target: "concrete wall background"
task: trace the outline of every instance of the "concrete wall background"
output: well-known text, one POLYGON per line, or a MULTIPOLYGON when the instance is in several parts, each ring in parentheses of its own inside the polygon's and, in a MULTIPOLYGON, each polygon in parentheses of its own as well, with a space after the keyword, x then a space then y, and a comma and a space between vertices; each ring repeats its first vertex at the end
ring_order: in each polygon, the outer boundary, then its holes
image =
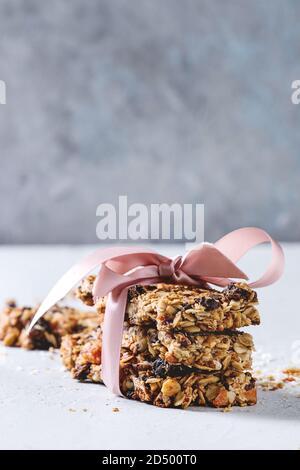
POLYGON ((0 243, 95 242, 96 206, 102 202, 116 202, 119 194, 127 194, 130 202, 196 202, 206 204, 206 238, 213 240, 228 230, 245 225, 263 226, 281 240, 300 240, 300 156, 300 107, 291 103, 291 81, 300 78, 300 2, 295 0, 245 1, 179 0, 54 0, 47 2, 36 0, 0 0, 0 78, 7 84, 7 105, 0 105, 0 243))

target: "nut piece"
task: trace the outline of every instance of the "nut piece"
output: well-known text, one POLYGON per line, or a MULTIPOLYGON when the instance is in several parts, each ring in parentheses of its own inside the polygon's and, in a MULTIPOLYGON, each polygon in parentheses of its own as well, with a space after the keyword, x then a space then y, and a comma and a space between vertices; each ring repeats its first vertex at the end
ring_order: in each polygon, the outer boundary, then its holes
POLYGON ((176 395, 181 389, 180 384, 174 379, 168 379, 164 381, 162 387, 162 392, 164 396, 170 397, 176 395))
MULTIPOLYGON (((216 407, 223 407, 228 406, 229 402, 229 399, 228 392, 224 389, 220 391, 213 401, 213 405, 216 407)), ((232 400, 232 397, 231 398, 232 400)), ((233 403, 233 400, 232 401, 233 403)))
POLYGON ((9 332, 6 335, 3 340, 3 344, 6 346, 11 346, 15 343, 19 336, 19 332, 17 328, 11 328, 9 332))

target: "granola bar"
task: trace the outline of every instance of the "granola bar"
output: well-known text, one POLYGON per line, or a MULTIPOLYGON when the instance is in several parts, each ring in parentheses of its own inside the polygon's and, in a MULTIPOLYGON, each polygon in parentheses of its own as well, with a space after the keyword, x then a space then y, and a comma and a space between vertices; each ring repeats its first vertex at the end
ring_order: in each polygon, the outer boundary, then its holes
MULTIPOLYGON (((256 404, 256 394, 255 381, 249 372, 241 372, 231 369, 222 372, 206 373, 195 372, 195 368, 179 365, 168 364, 160 359, 153 360, 145 353, 134 354, 126 348, 122 348, 120 362, 120 387, 123 394, 129 398, 142 401, 163 407, 176 407, 185 408, 191 405, 226 407, 235 405, 242 406, 256 404)), ((90 381, 102 384, 101 373, 101 331, 86 332, 75 335, 68 335, 63 338, 61 348, 62 359, 67 368, 71 370, 72 376, 82 381, 90 381)))
POLYGON ((241 406, 254 405, 257 401, 255 381, 249 372, 243 373, 237 373, 229 370, 223 375, 219 374, 211 375, 198 374, 194 373, 183 377, 174 377, 160 378, 152 375, 146 372, 142 372, 137 375, 129 374, 124 373, 124 377, 121 383, 121 389, 123 394, 129 398, 153 404, 160 407, 173 407, 186 408, 193 405, 200 406, 209 406, 217 408, 225 408, 233 406, 241 406))
POLYGON ((193 367, 169 364, 159 358, 153 361, 143 354, 133 355, 129 351, 123 350, 121 355, 120 366, 120 387, 123 394, 129 398, 147 402, 162 407, 175 407, 186 408, 191 405, 219 407, 242 406, 253 405, 257 402, 255 381, 250 372, 242 372, 228 368, 224 371, 210 372, 199 372, 193 367))
MULTIPOLYGON (((251 368, 252 363, 251 354, 253 347, 252 336, 246 333, 238 332, 231 334, 209 334, 193 336, 180 333, 171 334, 163 331, 159 332, 152 328, 147 330, 139 326, 131 326, 125 324, 122 342, 122 350, 136 357, 146 357, 152 362, 159 358, 172 371, 185 370, 187 374, 192 371, 203 372, 224 371, 229 369, 241 372, 251 368)), ((101 364, 101 348, 102 338, 101 327, 96 330, 87 330, 75 335, 68 335, 62 339, 61 353, 63 361, 67 368, 72 370, 72 374, 75 378, 94 381, 92 377, 100 367, 93 367, 101 364)), ((99 381, 97 376, 95 380, 99 381)))
MULTIPOLYGON (((128 336, 134 327, 130 327, 124 330, 123 343, 120 360, 120 384, 122 392, 128 397, 166 407, 172 406, 185 408, 191 404, 221 407, 252 404, 256 403, 256 395, 255 382, 250 373, 241 371, 232 361, 228 366, 220 371, 202 370, 194 365, 177 364, 169 363, 160 357, 155 359, 146 347, 139 347, 133 352, 130 348, 125 346, 130 346, 128 336), (170 386, 176 387, 177 392, 171 395, 169 390, 170 386)), ((65 366, 70 369, 73 377, 82 381, 90 381, 102 384, 101 373, 101 340, 102 336, 101 329, 96 330, 83 332, 78 334, 65 336, 62 341, 61 354, 65 366)), ((234 335, 235 340, 242 338, 246 334, 234 335)), ((225 335, 216 335, 220 338, 225 335)), ((206 335, 207 338, 214 335, 206 335)))
POLYGON ((38 308, 26 307, 18 307, 14 301, 9 301, 0 314, 0 338, 5 346, 15 346, 30 349, 40 349, 45 350, 51 347, 56 348, 60 346, 62 336, 69 333, 73 333, 81 331, 86 328, 95 328, 99 323, 99 315, 95 312, 83 312, 71 307, 56 305, 44 315, 33 328, 28 335, 27 328, 38 308))
MULTIPOLYGON (((135 286, 129 289, 126 313, 126 319, 129 323, 139 325, 154 324, 158 330, 171 331, 175 329, 192 333, 197 333, 203 331, 220 331, 239 328, 251 325, 258 325, 260 321, 259 313, 256 307, 257 303, 257 294, 245 283, 233 283, 222 290, 205 287, 206 288, 164 284, 160 284, 152 286, 135 286)), ((92 289, 95 276, 88 276, 82 283, 77 291, 77 296, 88 305, 94 305, 92 289)), ((97 310, 103 314, 105 307, 105 299, 100 299, 96 304, 97 310)))
POLYGON ((249 334, 236 331, 229 331, 211 334, 207 333, 197 334, 192 334, 185 332, 176 332, 160 331, 153 328, 144 328, 140 326, 130 326, 125 324, 122 346, 130 350, 135 354, 143 352, 154 358, 159 357, 169 364, 180 364, 188 366, 193 366, 195 370, 210 371, 226 370, 228 368, 239 371, 243 371, 251 368, 252 364, 251 354, 254 348, 252 336, 249 334))

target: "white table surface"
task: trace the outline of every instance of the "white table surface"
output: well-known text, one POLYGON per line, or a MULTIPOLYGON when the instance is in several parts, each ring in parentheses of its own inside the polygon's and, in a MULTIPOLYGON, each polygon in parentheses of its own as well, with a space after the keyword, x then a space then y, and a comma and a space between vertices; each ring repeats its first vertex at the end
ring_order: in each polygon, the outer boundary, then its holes
MULTIPOLYGON (((38 351, 30 352, 18 349, 0 347, 0 449, 206 449, 300 449, 300 398, 286 390, 267 392, 259 391, 259 405, 246 408, 235 408, 229 413, 203 408, 193 408, 186 410, 163 409, 113 396, 101 385, 78 383, 63 369, 58 354, 38 351), (118 407, 120 412, 113 412, 113 407, 118 407)), ((300 343, 299 273, 300 259, 300 245, 285 245, 287 264, 284 277, 278 284, 259 291, 262 326, 247 329, 253 334, 258 350, 265 354, 258 357, 258 361, 265 360, 269 368, 294 365, 300 355, 296 350, 300 343)), ((31 304, 40 301, 60 275, 85 253, 95 247, 44 246, 12 247, 1 246, 0 251, 0 302, 13 297, 21 304, 31 304)), ((240 265, 247 273, 259 274, 269 257, 269 250, 263 247, 251 253, 240 265)), ((177 246, 156 247, 167 254, 178 254, 177 246)))

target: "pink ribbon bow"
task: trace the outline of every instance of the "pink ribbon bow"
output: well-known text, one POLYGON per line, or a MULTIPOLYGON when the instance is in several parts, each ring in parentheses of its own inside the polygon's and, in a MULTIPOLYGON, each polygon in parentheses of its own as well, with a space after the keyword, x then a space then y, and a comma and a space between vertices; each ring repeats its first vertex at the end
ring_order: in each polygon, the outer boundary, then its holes
POLYGON ((151 249, 146 249, 138 247, 119 247, 96 250, 70 269, 55 285, 49 293, 37 311, 29 327, 29 331, 33 326, 51 307, 65 296, 80 280, 99 265, 101 266, 93 287, 93 294, 95 299, 107 296, 106 312, 104 317, 101 360, 103 381, 112 392, 118 395, 122 395, 119 386, 119 366, 124 317, 126 307, 128 287, 138 284, 146 285, 164 282, 169 283, 199 286, 206 282, 221 286, 225 286, 235 279, 248 279, 247 275, 238 268, 235 263, 249 250, 260 243, 267 242, 271 243, 272 251, 272 260, 266 271, 260 279, 249 284, 252 287, 262 287, 272 284, 282 275, 284 264, 284 255, 281 246, 261 229, 249 227, 236 230, 226 235, 214 244, 203 243, 183 256, 179 256, 174 259, 169 258, 158 253, 151 249))

